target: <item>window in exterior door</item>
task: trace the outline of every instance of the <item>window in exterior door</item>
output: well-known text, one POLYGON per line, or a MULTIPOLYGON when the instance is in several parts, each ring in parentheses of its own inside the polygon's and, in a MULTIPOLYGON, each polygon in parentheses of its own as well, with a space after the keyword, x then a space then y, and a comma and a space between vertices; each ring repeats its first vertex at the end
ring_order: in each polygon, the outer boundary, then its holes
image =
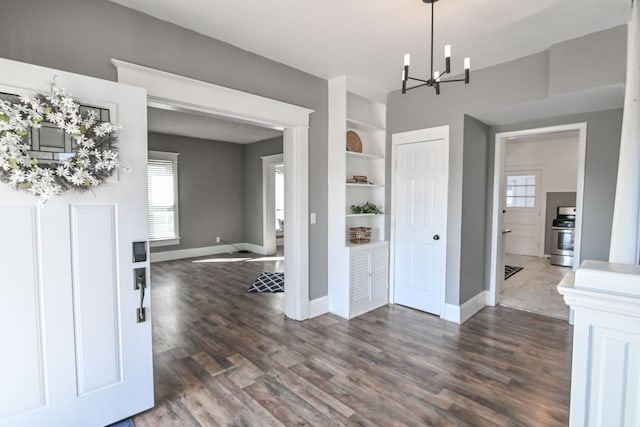
POLYGON ((532 208, 536 206, 536 175, 507 175, 506 202, 506 208, 532 208))

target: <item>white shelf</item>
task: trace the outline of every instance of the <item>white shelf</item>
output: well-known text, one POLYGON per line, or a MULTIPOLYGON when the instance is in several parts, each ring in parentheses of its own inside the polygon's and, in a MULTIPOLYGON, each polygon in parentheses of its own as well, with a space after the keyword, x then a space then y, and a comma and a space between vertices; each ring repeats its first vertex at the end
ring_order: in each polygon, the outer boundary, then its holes
POLYGON ((383 156, 372 154, 364 153, 360 153, 356 152, 346 151, 347 157, 357 159, 378 160, 382 160, 386 158, 383 156))
POLYGON ((371 217, 380 215, 381 216, 385 214, 364 213, 361 214, 346 214, 347 219, 348 218, 365 217, 371 217))
POLYGON ((359 120, 351 118, 347 118, 346 123, 347 121, 347 127, 351 129, 364 131, 365 132, 374 132, 385 131, 385 129, 378 125, 359 120))
POLYGON ((357 248, 360 249, 364 249, 376 247, 380 246, 384 246, 388 245, 388 242, 383 240, 375 240, 377 241, 372 241, 368 243, 352 243, 349 241, 347 241, 346 246, 351 249, 357 248))
POLYGON ((385 186, 386 185, 375 184, 371 184, 351 183, 346 183, 346 186, 349 187, 368 188, 384 188, 385 186))

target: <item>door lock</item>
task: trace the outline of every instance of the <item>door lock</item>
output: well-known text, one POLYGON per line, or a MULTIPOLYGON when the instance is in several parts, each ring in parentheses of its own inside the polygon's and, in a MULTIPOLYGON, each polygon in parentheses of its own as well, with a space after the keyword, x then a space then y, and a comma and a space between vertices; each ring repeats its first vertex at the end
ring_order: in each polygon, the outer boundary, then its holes
POLYGON ((437 240, 436 241, 440 239, 440 236, 437 234, 436 233, 433 237, 433 240, 437 240))

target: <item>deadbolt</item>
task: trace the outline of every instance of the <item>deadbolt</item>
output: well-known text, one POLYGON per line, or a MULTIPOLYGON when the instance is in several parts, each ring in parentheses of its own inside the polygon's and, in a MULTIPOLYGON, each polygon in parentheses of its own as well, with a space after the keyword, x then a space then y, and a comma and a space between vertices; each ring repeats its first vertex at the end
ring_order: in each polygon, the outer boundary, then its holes
POLYGON ((433 240, 437 240, 436 241, 440 239, 440 236, 437 234, 436 233, 433 237, 433 240))

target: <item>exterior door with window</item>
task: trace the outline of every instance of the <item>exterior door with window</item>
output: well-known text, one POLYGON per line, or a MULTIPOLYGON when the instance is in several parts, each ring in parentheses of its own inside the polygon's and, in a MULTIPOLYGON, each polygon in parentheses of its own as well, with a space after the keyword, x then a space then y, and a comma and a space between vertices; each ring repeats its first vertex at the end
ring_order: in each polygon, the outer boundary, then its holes
POLYGON ((540 256, 540 170, 507 170, 505 174, 506 178, 505 211, 503 221, 504 228, 512 231, 505 235, 505 253, 512 254, 534 256, 540 256))
POLYGON ((148 296, 143 302, 147 316, 146 321, 138 323, 137 310, 140 306, 140 291, 134 289, 134 268, 148 269, 149 261, 133 262, 133 241, 147 242, 146 173, 146 93, 142 89, 37 66, 0 59, 0 90, 6 93, 30 93, 47 90, 52 78, 78 101, 111 110, 111 120, 123 125, 116 142, 120 167, 115 175, 93 191, 64 193, 41 205, 31 194, 15 190, 0 182, 0 331, 0 427, 69 426, 103 426, 153 407, 153 382, 150 305, 148 296))

